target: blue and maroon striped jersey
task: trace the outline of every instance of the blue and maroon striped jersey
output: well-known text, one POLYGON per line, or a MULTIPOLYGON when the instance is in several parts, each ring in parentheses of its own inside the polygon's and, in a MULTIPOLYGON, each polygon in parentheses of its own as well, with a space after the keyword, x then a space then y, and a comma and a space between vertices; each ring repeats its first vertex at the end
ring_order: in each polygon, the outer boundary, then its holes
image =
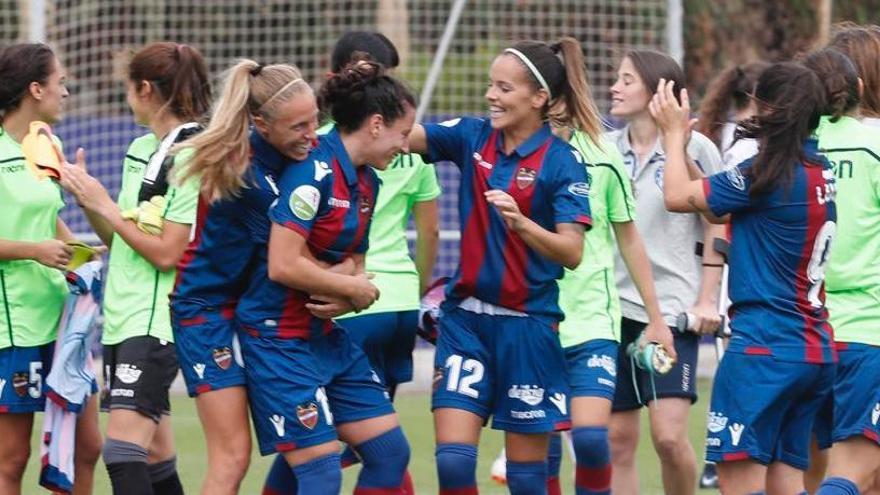
POLYGON ((731 214, 731 233, 729 294, 732 335, 729 351, 749 354, 770 355, 782 361, 817 363, 830 363, 837 360, 833 346, 833 332, 825 305, 824 272, 836 226, 835 191, 834 175, 829 164, 817 151, 817 141, 810 139, 804 143, 804 160, 795 167, 789 184, 780 184, 770 192, 754 197, 750 196, 752 158, 733 168, 704 179, 703 186, 708 205, 716 216, 731 214))
POLYGON ((245 185, 236 197, 211 203, 203 197, 199 198, 198 213, 191 240, 177 267, 177 278, 171 298, 195 300, 210 306, 232 307, 243 292, 247 283, 248 272, 259 250, 264 251, 269 235, 268 209, 278 195, 277 182, 289 161, 255 131, 250 136, 252 156, 251 166, 244 179, 245 185))
POLYGON ((556 281, 563 276, 563 267, 527 246, 519 236, 508 229, 501 215, 484 197, 484 192, 495 189, 506 191, 515 199, 522 213, 546 230, 555 231, 558 223, 579 223, 589 227, 591 223, 588 197, 589 181, 583 159, 572 146, 552 134, 549 125, 545 125, 507 156, 503 151, 503 135, 492 128, 489 121, 475 118, 461 118, 434 125, 425 125, 430 161, 452 161, 460 167, 462 174, 459 192, 459 215, 461 234, 461 252, 460 263, 447 289, 447 305, 454 305, 470 296, 491 304, 545 318, 550 322, 560 321, 564 316, 558 305, 558 287, 556 281))
MULTIPOLYGON (((319 144, 304 161, 291 164, 285 171, 278 185, 280 190, 279 198, 269 211, 271 221, 295 231, 304 237, 311 252, 316 259, 332 264, 339 263, 354 254, 366 253, 368 245, 367 235, 379 187, 379 179, 370 166, 355 167, 351 162, 337 131, 333 130, 321 138, 319 144)), ((329 332, 333 328, 332 321, 314 318, 305 306, 310 300, 309 294, 284 286, 268 279, 267 251, 262 247, 250 279, 250 285, 239 303, 237 317, 247 331, 263 336, 285 338, 307 338, 312 334, 329 332)))

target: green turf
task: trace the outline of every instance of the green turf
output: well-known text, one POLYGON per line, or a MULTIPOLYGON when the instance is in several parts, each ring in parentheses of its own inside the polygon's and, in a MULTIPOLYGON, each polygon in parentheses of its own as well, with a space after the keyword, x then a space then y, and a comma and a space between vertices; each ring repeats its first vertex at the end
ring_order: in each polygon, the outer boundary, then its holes
MULTIPOLYGON (((436 476, 434 470, 433 452, 434 444, 431 418, 428 411, 429 395, 404 395, 397 398, 396 404, 404 428, 412 448, 411 470, 419 494, 437 494, 436 476)), ((187 493, 197 494, 206 461, 202 434, 193 401, 183 395, 172 398, 173 422, 178 451, 179 472, 187 493)), ((478 469, 481 494, 506 494, 506 490, 489 480, 489 466, 499 452, 502 441, 501 433, 486 428, 482 437, 478 469)), ((647 495, 662 493, 659 466, 648 436, 643 434, 638 452, 638 460, 641 484, 640 492, 647 495)), ((710 383, 706 380, 699 380, 698 385, 702 400, 693 408, 689 428, 691 440, 697 452, 698 460, 703 456, 706 409, 710 383)), ((259 494, 264 476, 271 462, 271 457, 261 457, 254 451, 251 466, 242 486, 241 494, 259 494)), ((25 477, 24 494, 46 493, 37 487, 38 458, 33 454, 25 477)), ((110 494, 109 482, 103 464, 98 463, 95 495, 110 494)), ((353 468, 345 471, 343 493, 351 493, 357 470, 353 468)), ((571 463, 566 453, 563 463, 562 480, 571 480, 571 463)), ((38 436, 35 429, 32 441, 33 452, 38 452, 38 436)), ((564 493, 573 493, 570 483, 564 483, 564 493)), ((647 432, 647 414, 643 414, 643 432, 647 432)), ((102 425, 107 416, 102 415, 102 425)), ((37 424, 42 420, 38 415, 37 424)))

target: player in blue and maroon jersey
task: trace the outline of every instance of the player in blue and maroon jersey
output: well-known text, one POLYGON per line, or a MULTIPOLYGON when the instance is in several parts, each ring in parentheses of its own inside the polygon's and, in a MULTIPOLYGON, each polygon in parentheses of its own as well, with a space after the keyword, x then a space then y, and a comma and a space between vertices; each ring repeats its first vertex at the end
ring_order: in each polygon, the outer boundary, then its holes
POLYGON ((268 250, 259 252, 246 292, 239 301, 236 316, 243 330, 240 335, 253 419, 262 454, 282 452, 296 477, 299 493, 338 493, 341 481, 341 467, 337 437, 354 447, 363 463, 355 493, 403 493, 401 486, 409 458, 409 448, 382 383, 369 364, 366 355, 330 318, 371 305, 380 294, 363 273, 369 226, 380 182, 371 167, 385 168, 399 151, 405 151, 415 112, 413 95, 400 83, 384 73, 380 64, 358 60, 330 77, 321 89, 321 103, 336 123, 336 129, 324 136, 306 160, 287 167, 279 183, 280 195, 269 214, 272 224, 268 250))
POLYGON ((557 282, 566 267, 577 267, 582 257, 584 228, 590 225, 588 176, 581 157, 574 148, 552 134, 548 118, 568 127, 587 129, 591 121, 582 54, 578 42, 566 39, 559 43, 521 42, 507 49, 494 60, 489 72, 489 119, 462 118, 416 128, 410 142, 414 152, 427 152, 431 161, 453 160, 462 170, 459 205, 462 236, 460 265, 448 287, 436 348, 433 405, 437 438, 436 455, 441 494, 476 494, 475 471, 480 430, 489 416, 494 416, 493 428, 506 431, 507 479, 511 493, 546 494, 548 433, 569 428, 569 396, 564 357, 556 329, 563 316, 559 307, 557 282))
POLYGON ((760 76, 754 93, 760 110, 755 118, 742 124, 747 136, 759 139, 759 155, 729 170, 702 180, 691 180, 683 153, 691 125, 686 90, 682 90, 679 105, 671 84, 661 80, 650 110, 663 132, 667 153, 664 196, 668 210, 679 212, 698 211, 714 222, 730 221, 732 234, 730 258, 731 341, 714 381, 708 426, 707 459, 716 462, 723 494, 751 494, 766 489, 775 493, 800 493, 804 491, 803 472, 807 467, 810 436, 816 411, 829 396, 834 378, 836 355, 825 303, 824 272, 836 227, 835 182, 829 163, 818 153, 817 142, 810 137, 825 104, 825 93, 816 74, 797 63, 776 63, 760 76))
POLYGON ((190 174, 201 176, 201 191, 196 222, 192 239, 178 265, 177 279, 171 297, 171 316, 180 364, 190 395, 195 397, 208 448, 208 468, 202 489, 203 493, 236 494, 247 469, 251 448, 251 437, 247 420, 247 397, 243 365, 238 348, 233 316, 247 280, 247 273, 259 251, 264 251, 269 235, 268 209, 278 196, 277 183, 288 163, 306 158, 316 136, 317 108, 315 96, 296 68, 288 65, 261 65, 247 59, 231 68, 221 98, 206 130, 185 144, 193 150, 190 174))

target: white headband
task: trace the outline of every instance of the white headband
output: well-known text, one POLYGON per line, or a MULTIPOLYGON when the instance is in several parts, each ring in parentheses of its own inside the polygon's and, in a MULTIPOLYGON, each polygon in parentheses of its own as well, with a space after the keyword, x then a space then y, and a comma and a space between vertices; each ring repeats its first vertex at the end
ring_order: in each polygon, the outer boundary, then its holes
POLYGON ((291 86, 300 82, 306 82, 301 78, 295 78, 286 84, 275 93, 268 99, 259 107, 258 111, 264 107, 270 102, 280 95, 291 86))
POLYGON ((503 51, 506 53, 510 53, 518 57, 527 67, 539 82, 542 87, 546 90, 551 99, 553 98, 553 94, 544 78, 536 67, 528 58, 525 54, 513 48, 508 48, 503 51))

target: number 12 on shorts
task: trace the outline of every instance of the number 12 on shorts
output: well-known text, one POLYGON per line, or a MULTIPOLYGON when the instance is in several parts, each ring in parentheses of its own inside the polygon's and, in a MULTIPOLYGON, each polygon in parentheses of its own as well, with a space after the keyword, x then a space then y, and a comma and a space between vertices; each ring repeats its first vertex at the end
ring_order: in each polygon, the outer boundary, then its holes
POLYGON ((448 378, 446 388, 448 391, 455 392, 474 398, 479 398, 479 392, 472 386, 481 381, 484 375, 484 367, 482 363, 474 359, 464 359, 459 355, 450 355, 445 362, 445 366, 448 378), (462 371, 468 374, 462 377, 462 371))

